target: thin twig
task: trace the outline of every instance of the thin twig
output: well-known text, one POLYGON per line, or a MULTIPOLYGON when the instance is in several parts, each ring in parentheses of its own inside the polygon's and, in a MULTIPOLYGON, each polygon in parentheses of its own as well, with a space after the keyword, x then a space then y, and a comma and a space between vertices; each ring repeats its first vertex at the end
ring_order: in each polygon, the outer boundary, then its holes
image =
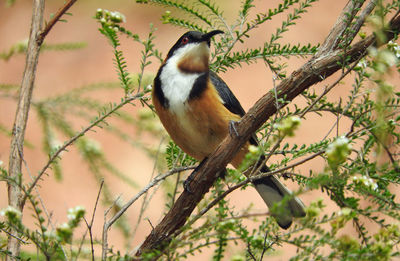
POLYGON ((138 193, 122 207, 120 211, 119 211, 107 222, 108 228, 127 210, 130 206, 131 205, 146 192, 151 188, 158 184, 161 181, 174 174, 179 173, 183 171, 190 170, 195 168, 195 166, 188 166, 184 167, 180 167, 172 170, 162 175, 160 175, 156 177, 144 188, 138 193))
POLYGON ((311 160, 325 152, 325 149, 315 153, 310 156, 290 165, 284 167, 276 170, 249 177, 245 180, 231 187, 225 191, 220 195, 214 199, 195 216, 183 227, 175 232, 172 236, 177 236, 187 227, 189 227, 196 222, 199 218, 205 214, 212 208, 221 200, 227 196, 227 195, 249 183, 256 181, 256 180, 264 178, 268 176, 275 175, 280 173, 284 173, 286 170, 291 169, 302 164, 311 160))
POLYGON ((16 239, 24 244, 25 244, 29 243, 25 241, 19 237, 13 234, 2 228, 0 228, 1 232, 2 231, 11 237, 15 238, 16 239))
MULTIPOLYGON (((151 201, 146 199, 148 198, 148 193, 146 193, 143 198, 143 201, 141 205, 137 221, 135 226, 130 236, 130 237, 129 241, 127 245, 131 245, 132 241, 133 241, 136 234, 136 232, 141 222, 144 212, 147 207, 146 201, 147 202, 151 201)), ((164 137, 162 137, 159 143, 156 155, 155 156, 155 160, 153 166, 152 172, 150 177, 150 181, 152 180, 156 171, 159 157, 159 152, 160 154, 161 147, 164 141, 164 137)))
MULTIPOLYGON (((101 180, 100 186, 96 200, 94 207, 90 224, 87 221, 85 217, 84 220, 86 224, 88 229, 88 230, 85 232, 89 232, 91 246, 92 260, 93 261, 95 260, 94 251, 94 246, 92 230, 93 225, 96 211, 100 197, 101 193, 104 184, 104 180, 105 179, 101 180)), ((85 234, 82 239, 77 255, 78 256, 81 250, 84 240, 85 236, 86 238, 86 233, 85 234)))
POLYGON ((138 199, 150 189, 156 185, 161 181, 174 174, 177 173, 196 168, 193 166, 185 166, 187 167, 182 167, 171 170, 165 174, 159 175, 156 177, 149 183, 123 206, 121 208, 112 218, 107 221, 106 216, 108 212, 108 210, 105 215, 105 219, 103 227, 103 237, 102 242, 103 246, 102 251, 102 260, 106 260, 107 256, 108 247, 107 246, 108 231, 111 227, 134 202, 138 199))
POLYGON ((316 55, 317 56, 321 56, 322 54, 326 54, 336 50, 342 40, 348 26, 351 21, 355 16, 360 7, 363 5, 364 1, 357 1, 349 0, 345 7, 344 7, 335 24, 332 28, 316 55))
POLYGON ((269 232, 268 229, 265 233, 263 245, 263 249, 260 257, 260 260, 263 260, 263 258, 267 250, 268 250, 277 242, 277 238, 269 244, 268 245, 267 247, 266 245, 268 237, 269 232))
POLYGON ((357 18, 356 22, 355 22, 350 30, 349 29, 350 33, 349 37, 354 38, 364 24, 369 14, 371 14, 371 13, 375 7, 377 2, 377 0, 371 0, 363 10, 357 18))
MULTIPOLYGON (((55 227, 52 221, 51 215, 49 213, 39 192, 36 186, 35 188, 36 196, 39 200, 42 208, 46 216, 47 216, 48 222, 49 223, 53 230, 55 230, 55 227)), ((20 152, 21 154, 20 156, 28 174, 32 180, 33 182, 33 176, 27 163, 24 158, 22 154, 22 152, 20 152)), ((60 245, 60 247, 63 253, 65 260, 68 261, 69 259, 67 255, 63 245, 60 245)))
MULTIPOLYGON (((76 135, 66 142, 53 154, 52 155, 46 164, 38 174, 27 190, 29 192, 33 189, 50 166, 59 156, 59 155, 71 145, 78 139, 83 136, 90 130, 95 127, 102 122, 112 114, 114 113, 125 105, 136 99, 140 98, 142 96, 140 95, 135 95, 133 96, 129 96, 123 99, 123 101, 110 110, 108 113, 106 113, 94 121, 88 126, 78 133, 76 135)), ((26 195, 23 199, 24 202, 26 199, 26 195)))
POLYGON ((44 29, 40 34, 38 37, 37 41, 40 46, 44 40, 44 39, 53 27, 68 10, 77 0, 69 0, 69 1, 65 3, 63 7, 60 8, 48 23, 46 23, 46 25, 44 29))
POLYGON ((257 261, 256 257, 254 255, 251 250, 251 247, 250 242, 248 242, 247 247, 247 252, 249 256, 250 256, 252 260, 257 261))

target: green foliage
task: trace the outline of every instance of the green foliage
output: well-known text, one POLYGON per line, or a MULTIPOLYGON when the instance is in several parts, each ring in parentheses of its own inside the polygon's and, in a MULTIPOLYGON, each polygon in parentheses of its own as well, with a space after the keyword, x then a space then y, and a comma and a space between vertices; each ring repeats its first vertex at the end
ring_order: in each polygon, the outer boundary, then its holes
MULTIPOLYGON (((33 216, 36 221, 36 229, 32 229, 26 226, 22 221, 22 213, 18 210, 10 206, 4 208, 0 211, 0 215, 5 217, 5 221, 0 223, 0 228, 9 235, 18 236, 18 239, 21 243, 26 244, 30 243, 35 245, 39 257, 44 260, 56 259, 61 260, 67 259, 69 257, 80 256, 78 251, 71 249, 67 250, 65 246, 72 246, 73 235, 80 222, 83 218, 85 214, 85 209, 81 207, 77 207, 68 210, 68 222, 62 224, 55 227, 52 224, 51 228, 47 222, 50 215, 44 211, 43 204, 40 199, 24 190, 26 194, 33 213, 33 216)), ((9 178, 5 169, 0 166, 1 174, 1 180, 4 180, 10 183, 15 183, 16 181, 9 178)), ((7 255, 5 248, 2 245, 1 249, 0 256, 7 255)), ((26 256, 23 252, 22 257, 26 256)), ((29 260, 28 258, 22 260, 29 260)))
MULTIPOLYGON (((317 94, 316 90, 310 89, 302 94, 306 101, 306 106, 293 105, 279 111, 276 117, 266 124, 261 132, 265 153, 271 157, 281 154, 280 160, 268 165, 273 171, 321 157, 327 162, 325 170, 320 173, 311 171, 309 176, 300 173, 296 168, 291 171, 290 177, 307 191, 321 189, 342 210, 321 216, 326 210, 324 200, 320 199, 308 207, 307 216, 286 233, 279 233, 274 221, 267 216, 267 222, 258 222, 259 226, 252 234, 243 224, 244 216, 252 218, 251 208, 243 214, 234 213, 232 204, 222 198, 215 206, 215 211, 201 218, 202 222, 195 230, 189 225, 180 237, 171 244, 177 251, 184 246, 183 242, 189 241, 180 256, 169 250, 168 259, 188 258, 188 255, 214 244, 214 259, 219 260, 227 254, 227 246, 231 243, 248 245, 245 257, 239 253, 235 258, 245 258, 259 260, 265 255, 270 253, 283 242, 298 247, 298 254, 292 260, 324 259, 359 260, 387 260, 399 254, 393 248, 393 241, 383 239, 379 235, 384 232, 373 234, 366 229, 365 220, 369 220, 382 228, 387 227, 391 218, 398 220, 399 205, 395 200, 395 195, 388 188, 388 184, 398 184, 398 178, 392 175, 398 174, 397 157, 394 152, 398 147, 397 118, 400 99, 393 96, 394 88, 381 80, 393 66, 399 66, 396 56, 398 47, 394 43, 395 47, 382 48, 373 56, 377 58, 360 62, 353 70, 354 82, 347 98, 335 101, 327 94, 317 94), (333 115, 337 120, 330 128, 325 138, 311 144, 293 144, 284 140, 291 136, 295 136, 299 121, 289 120, 302 118, 306 121, 310 113, 322 116, 333 115), (345 224, 354 224, 356 236, 348 235, 338 236, 339 231, 344 232, 345 224), (375 83, 374 87, 382 90, 377 103, 371 94, 371 83, 375 83), (384 153, 392 160, 382 165, 375 156, 377 152, 379 156, 384 153), (349 132, 340 133, 338 125, 350 121, 349 132), (326 245, 333 250, 329 253, 321 251, 326 245), (383 140, 396 140, 395 144, 391 146, 383 140), (384 152, 378 152, 380 147, 384 147, 384 152), (261 236, 260 231, 269 231, 261 236), (382 123, 376 120, 382 116, 382 123), (330 228, 326 229, 326 224, 330 224, 330 228), (332 136, 334 129, 337 134, 332 136), (384 123, 385 127, 379 126, 384 123)), ((169 11, 162 16, 163 22, 193 30, 206 31, 202 25, 193 22, 193 18, 226 32, 222 40, 215 43, 212 68, 217 71, 222 71, 262 59, 277 76, 284 77, 283 66, 272 59, 275 58, 310 55, 316 53, 318 46, 298 44, 282 45, 279 42, 283 35, 307 10, 316 1, 284 1, 276 8, 264 13, 255 15, 255 19, 247 21, 249 14, 254 7, 252 1, 244 1, 240 11, 239 20, 231 26, 226 23, 223 14, 218 6, 207 1, 199 1, 193 8, 187 17, 169 11), (249 32, 283 12, 289 12, 287 18, 264 45, 258 48, 232 51, 237 42, 245 42, 249 32)), ((339 48, 346 49, 354 32, 350 30, 354 23, 354 13, 348 15, 348 26, 343 35, 339 48)), ((191 2, 151 1, 138 1, 155 3, 184 11, 191 6, 191 2)), ((220 181, 201 205, 206 207, 210 200, 222 195, 217 190, 222 189, 220 181)), ((227 175, 224 182, 229 187, 243 180, 236 175, 227 175)), ((180 150, 174 150, 170 143, 168 154, 169 167, 173 167, 171 151, 181 158, 180 150)), ((259 157, 259 150, 250 150, 247 162, 252 162, 259 157)), ((392 233, 389 237, 399 232, 397 227, 391 229, 392 233)), ((344 68, 348 68, 347 58, 342 61, 344 68)), ((244 163, 243 170, 248 168, 248 164, 244 163)))
POLYGON ((98 9, 96 13, 96 18, 100 21, 102 28, 98 30, 108 38, 114 51, 114 61, 119 77, 120 82, 127 96, 130 91, 130 85, 132 81, 127 70, 127 66, 122 51, 118 50, 118 48, 120 45, 117 33, 119 28, 115 26, 125 20, 123 15, 117 12, 110 12, 107 10, 98 9))
MULTIPOLYGON (((153 77, 151 73, 145 72, 146 67, 151 63, 153 55, 158 62, 161 56, 152 44, 154 29, 151 28, 148 38, 142 39, 137 35, 133 37, 133 34, 118 25, 119 30, 115 30, 116 22, 123 22, 113 17, 109 17, 110 24, 102 24, 100 31, 106 35, 114 51, 116 68, 119 78, 119 82, 104 82, 91 84, 76 88, 60 94, 38 99, 32 100, 32 108, 38 117, 42 132, 42 151, 49 156, 49 165, 56 179, 62 181, 64 171, 62 160, 64 151, 74 142, 77 150, 82 160, 93 174, 96 181, 101 182, 108 172, 134 189, 138 188, 137 182, 124 173, 108 159, 99 141, 86 136, 87 132, 97 127, 115 136, 135 148, 139 148, 148 154, 151 158, 155 157, 154 150, 135 136, 128 132, 129 128, 122 128, 118 125, 129 126, 140 129, 144 127, 144 122, 154 125, 154 115, 149 119, 136 118, 122 109, 128 104, 132 105, 139 104, 148 107, 148 94, 153 77), (127 69, 125 59, 119 49, 119 40, 117 32, 130 36, 143 45, 144 49, 142 53, 141 71, 135 74, 130 74, 127 69), (101 92, 113 93, 122 86, 124 90, 124 95, 119 102, 106 101, 93 94, 101 92), (76 127, 72 122, 78 118, 89 124, 86 128, 76 127), (132 93, 135 89, 136 93, 132 93)), ((37 236, 44 235, 47 230, 31 230, 24 228, 19 230, 20 236, 28 234, 27 241, 34 243, 44 251, 38 257, 60 259, 66 259, 65 251, 60 249, 53 241, 48 241, 39 242, 37 236)), ((75 259, 79 257, 90 257, 81 252, 82 247, 75 248, 76 243, 73 231, 78 226, 77 222, 69 222, 51 230, 57 240, 58 244, 68 244, 74 247, 69 255, 75 259)), ((102 203, 107 206, 112 205, 111 214, 119 211, 124 203, 120 200, 115 202, 115 193, 108 182, 104 182, 102 193, 102 203)), ((19 86, 15 84, 0 84, 0 99, 17 100, 19 86)), ((58 44, 44 44, 41 50, 52 50, 56 51, 73 50, 84 47, 86 43, 62 43, 58 44)), ((23 42, 14 46, 8 51, 0 55, 6 62, 16 54, 25 52, 27 43, 23 42)), ((126 238, 131 234, 131 227, 124 216, 118 220, 117 225, 121 230, 126 238)), ((36 215, 35 219, 41 224, 41 229, 48 227, 52 217, 36 215)), ((11 136, 11 131, 0 123, 0 135, 11 136)), ((152 134, 158 137, 161 130, 153 130, 152 134)), ((28 200, 36 195, 26 191, 28 200)), ((35 211, 43 213, 44 210, 35 205, 35 211)), ((81 244, 85 241, 85 248, 93 247, 83 239, 81 244)), ((28 140, 24 142, 26 146, 32 147, 28 140)), ((145 133, 151 132, 148 128, 144 128, 145 133)))
POLYGON ((6 3, 5 3, 7 7, 8 7, 12 6, 15 2, 15 0, 6 0, 6 3))
MULTIPOLYGON (((398 11, 399 1, 379 1, 368 23, 384 46, 370 49, 368 55, 354 66, 348 63, 349 57, 344 56, 341 62, 343 79, 331 87, 336 87, 345 82, 350 86, 340 98, 329 93, 329 85, 323 90, 319 87, 309 89, 300 95, 303 102, 281 108, 259 131, 260 147, 251 147, 240 170, 227 169, 227 174, 220 178, 199 205, 195 213, 163 252, 157 251, 144 254, 144 260, 160 257, 166 260, 185 260, 211 247, 213 260, 261 260, 268 255, 277 255, 289 244, 297 249, 290 260, 389 260, 398 256, 400 207, 393 187, 400 185, 398 148, 400 143, 399 124, 400 95, 389 76, 398 74, 400 66, 400 48, 395 39, 385 46, 385 31, 390 12, 398 11), (326 196, 317 199, 307 206, 307 217, 297 220, 289 230, 282 231, 267 211, 258 212, 250 202, 242 210, 225 194, 239 188, 245 191, 251 184, 241 173, 248 170, 263 154, 271 171, 294 181, 298 186, 295 195, 311 192, 326 196), (318 137, 310 143, 298 142, 299 133, 315 116, 334 119, 327 126, 308 127, 307 132, 315 132, 318 137), (306 173, 298 167, 318 159, 322 159, 322 167, 313 169, 306 173)), ((100 129, 143 151, 156 160, 154 172, 167 169, 178 174, 163 181, 162 186, 152 185, 154 192, 146 191, 139 195, 143 199, 136 227, 123 216, 117 222, 130 247, 139 225, 145 217, 145 210, 152 207, 151 200, 159 187, 166 194, 163 212, 172 208, 185 177, 181 172, 186 167, 192 169, 196 162, 171 141, 157 149, 151 148, 141 140, 142 134, 164 139, 165 133, 155 117, 148 99, 154 71, 149 72, 149 67, 153 62, 162 63, 164 57, 154 44, 156 30, 152 24, 145 39, 124 27, 125 16, 118 12, 98 9, 95 14, 100 33, 107 39, 112 49, 118 82, 90 84, 56 95, 32 100, 33 109, 39 120, 43 135, 41 150, 50 157, 49 164, 56 178, 61 181, 63 176, 63 154, 72 143, 83 161, 99 183, 109 173, 133 189, 139 188, 137 180, 122 172, 109 159, 100 142, 87 134, 89 130, 100 129), (138 72, 130 73, 120 41, 121 35, 142 46, 138 72), (119 92, 121 97, 119 102, 103 101, 92 94, 102 91, 109 93, 119 92), (142 107, 134 117, 123 109, 128 105, 142 107), (80 129, 72 123, 75 118, 87 122, 87 127, 80 129), (129 127, 137 130, 135 136, 128 132, 129 127)), ((224 72, 242 65, 262 61, 278 80, 286 77, 282 60, 310 56, 318 52, 319 44, 298 42, 287 44, 281 42, 286 32, 292 29, 317 0, 281 0, 271 9, 260 13, 254 0, 243 0, 234 21, 229 22, 220 2, 208 0, 191 1, 175 0, 137 0, 138 4, 154 4, 168 9, 161 16, 163 23, 204 32, 219 28, 226 33, 213 43, 211 68, 217 72, 224 72), (253 34, 260 33, 259 27, 282 17, 280 24, 259 47, 249 48, 243 46, 253 34)), ((77 244, 76 228, 82 227, 85 210, 79 207, 68 210, 68 222, 56 226, 42 204, 39 192, 26 190, 29 184, 20 180, 10 180, 0 162, 1 177, 3 181, 18 184, 25 192, 36 223, 35 229, 25 225, 18 210, 6 207, 2 212, 5 221, 0 222, 0 230, 7 232, 16 231, 20 241, 36 245, 39 258, 57 260, 92 258, 89 254, 81 253, 82 245, 92 248, 94 244, 108 243, 96 241, 88 243, 84 235, 77 244)), ((115 199, 116 192, 106 180, 101 192, 103 204, 110 207, 112 215, 124 208, 124 202, 115 199)), ((352 42, 357 9, 346 15, 347 26, 339 42, 339 48, 345 51, 352 42)), ((0 58, 6 62, 17 54, 26 52, 26 42, 19 42, 0 54, 0 58)), ((16 100, 18 89, 17 84, 0 84, 0 99, 16 100)), ((46 44, 42 50, 71 50, 84 47, 83 43, 62 43, 56 45, 46 44)), ((112 246, 108 246, 107 254, 110 260, 129 260, 129 256, 112 246)), ((0 135, 10 136, 11 131, 0 122, 0 135)), ((0 255, 7 255, 4 243, 0 255)), ((20 257, 35 258, 24 253, 20 257)), ((289 104, 282 98, 278 103, 289 104)))
MULTIPOLYGON (((72 43, 68 43, 50 44, 44 43, 42 46, 41 51, 65 51, 81 49, 86 47, 86 43, 80 42, 70 42, 72 43)), ((6 51, 0 52, 0 60, 8 61, 9 59, 15 55, 20 54, 25 54, 26 52, 28 43, 26 39, 22 41, 18 42, 13 45, 6 51)))

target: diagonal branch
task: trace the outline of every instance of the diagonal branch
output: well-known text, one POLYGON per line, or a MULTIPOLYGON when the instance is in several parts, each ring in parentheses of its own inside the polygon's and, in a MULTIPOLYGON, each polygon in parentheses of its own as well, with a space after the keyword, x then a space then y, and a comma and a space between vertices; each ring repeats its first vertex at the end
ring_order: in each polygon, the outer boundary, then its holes
MULTIPOLYGON (((255 131, 277 111, 276 101, 284 100, 286 103, 280 102, 279 107, 285 106, 289 100, 291 101, 309 87, 325 79, 343 67, 341 64, 343 57, 349 57, 349 63, 356 61, 366 54, 367 48, 375 43, 375 36, 371 35, 344 50, 337 50, 334 46, 327 44, 320 50, 316 56, 312 58, 300 68, 292 73, 291 76, 281 82, 277 87, 277 100, 274 94, 268 93, 258 100, 236 127, 238 134, 237 136, 227 136, 214 152, 195 170, 197 172, 191 184, 191 193, 184 191, 171 209, 161 221, 148 236, 139 249, 136 254, 137 258, 142 254, 154 250, 164 250, 168 245, 172 236, 176 236, 175 231, 179 230, 185 223, 198 203, 208 191, 216 179, 218 173, 224 169, 238 151, 248 140, 255 131)), ((400 25, 400 17, 397 13, 391 22, 390 30, 387 32, 388 40, 392 39, 395 33, 399 31, 400 25)), ((333 28, 328 38, 335 42, 334 39, 341 37, 344 30, 337 30, 333 28)), ((341 16, 346 16, 346 12, 343 12, 341 16)), ((345 17, 339 17, 338 21, 345 17)))
POLYGON ((346 30, 349 26, 349 25, 356 15, 358 11, 361 7, 365 1, 359 1, 349 0, 345 7, 343 8, 342 12, 339 16, 335 23, 318 52, 317 52, 316 56, 319 56, 323 52, 327 53, 336 49, 345 36, 346 30))
POLYGON ((44 39, 53 27, 60 19, 69 9, 77 0, 70 0, 63 5, 56 13, 48 23, 47 22, 45 27, 36 40, 40 46, 44 40, 44 39))
POLYGON ((33 189, 41 179, 42 177, 53 163, 59 158, 60 154, 73 144, 80 138, 86 134, 87 132, 91 130, 113 114, 121 108, 132 101, 141 97, 142 96, 138 94, 133 96, 129 96, 123 99, 120 103, 116 105, 106 113, 99 117, 81 131, 76 134, 55 151, 50 157, 48 161, 42 169, 38 174, 38 175, 33 178, 33 182, 30 184, 26 194, 22 199, 22 205, 26 200, 28 196, 33 189))

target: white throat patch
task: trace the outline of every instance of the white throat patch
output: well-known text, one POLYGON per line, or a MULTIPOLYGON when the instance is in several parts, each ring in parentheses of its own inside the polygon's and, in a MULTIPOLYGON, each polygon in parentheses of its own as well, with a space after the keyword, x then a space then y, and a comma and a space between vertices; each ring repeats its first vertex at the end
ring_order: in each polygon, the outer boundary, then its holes
POLYGON ((185 73, 181 71, 178 67, 178 63, 186 53, 191 49, 197 47, 197 44, 187 44, 187 45, 179 49, 169 58, 164 66, 160 75, 160 79, 163 93, 166 98, 169 102, 170 110, 178 114, 184 113, 185 108, 185 104, 189 97, 192 87, 196 80, 203 73, 185 73))

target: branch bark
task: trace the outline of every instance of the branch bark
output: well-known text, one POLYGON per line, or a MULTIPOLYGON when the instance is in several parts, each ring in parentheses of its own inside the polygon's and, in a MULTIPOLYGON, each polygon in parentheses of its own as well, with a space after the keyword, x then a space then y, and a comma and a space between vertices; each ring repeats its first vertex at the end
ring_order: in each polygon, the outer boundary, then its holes
MULTIPOLYGON (((33 7, 30 34, 26 56, 26 62, 20 89, 18 103, 13 127, 11 144, 10 148, 9 165, 9 169, 8 174, 10 179, 17 182, 8 182, 8 204, 22 212, 25 202, 23 193, 20 187, 22 184, 22 171, 21 169, 23 157, 23 148, 25 133, 30 107, 34 85, 38 60, 41 46, 45 37, 52 27, 76 0, 71 0, 66 3, 67 8, 61 9, 64 11, 58 13, 42 31, 44 16, 45 0, 33 0, 33 7)), ((8 242, 8 250, 11 254, 7 255, 7 260, 13 260, 20 255, 20 242, 14 237, 9 237, 8 242)))
MULTIPOLYGON (((176 236, 176 232, 183 226, 196 206, 208 191, 216 179, 219 172, 223 170, 242 146, 246 143, 253 133, 257 131, 277 110, 277 100, 274 94, 268 93, 259 99, 255 104, 236 126, 238 136, 227 136, 219 146, 195 171, 197 172, 191 184, 191 193, 184 191, 171 209, 147 237, 136 253, 135 259, 140 259, 141 254, 154 250, 164 250, 168 245, 172 236, 176 236)), ((356 61, 366 54, 367 48, 375 43, 375 36, 371 35, 364 39, 348 47, 344 51, 337 49, 338 43, 338 39, 343 33, 343 29, 339 30, 335 25, 318 53, 301 67, 284 80, 277 86, 278 100, 284 100, 285 103, 278 104, 280 108, 286 105, 305 90, 314 84, 324 80, 331 75, 342 68, 343 57, 349 57, 349 63, 356 61)), ((399 31, 400 25, 400 17, 397 13, 391 22, 390 31, 387 32, 389 40, 393 38, 394 32, 399 31)), ((341 24, 347 14, 345 11, 339 16, 337 24, 341 24)), ((345 10, 349 11, 353 1, 350 1, 345 10)))
MULTIPOLYGON (((31 28, 27 52, 25 68, 22 81, 19 95, 19 99, 14 122, 9 160, 9 169, 8 176, 18 182, 16 183, 8 183, 8 204, 22 212, 23 206, 22 200, 23 194, 19 186, 16 184, 22 184, 21 170, 23 155, 23 146, 26 127, 32 94, 35 78, 36 69, 40 50, 40 45, 36 40, 42 29, 44 8, 44 0, 35 0, 33 6, 31 28)), ((19 255, 20 249, 20 242, 13 237, 9 237, 8 244, 8 251, 10 251, 10 255, 7 255, 7 260, 11 260, 15 257, 19 255)))

